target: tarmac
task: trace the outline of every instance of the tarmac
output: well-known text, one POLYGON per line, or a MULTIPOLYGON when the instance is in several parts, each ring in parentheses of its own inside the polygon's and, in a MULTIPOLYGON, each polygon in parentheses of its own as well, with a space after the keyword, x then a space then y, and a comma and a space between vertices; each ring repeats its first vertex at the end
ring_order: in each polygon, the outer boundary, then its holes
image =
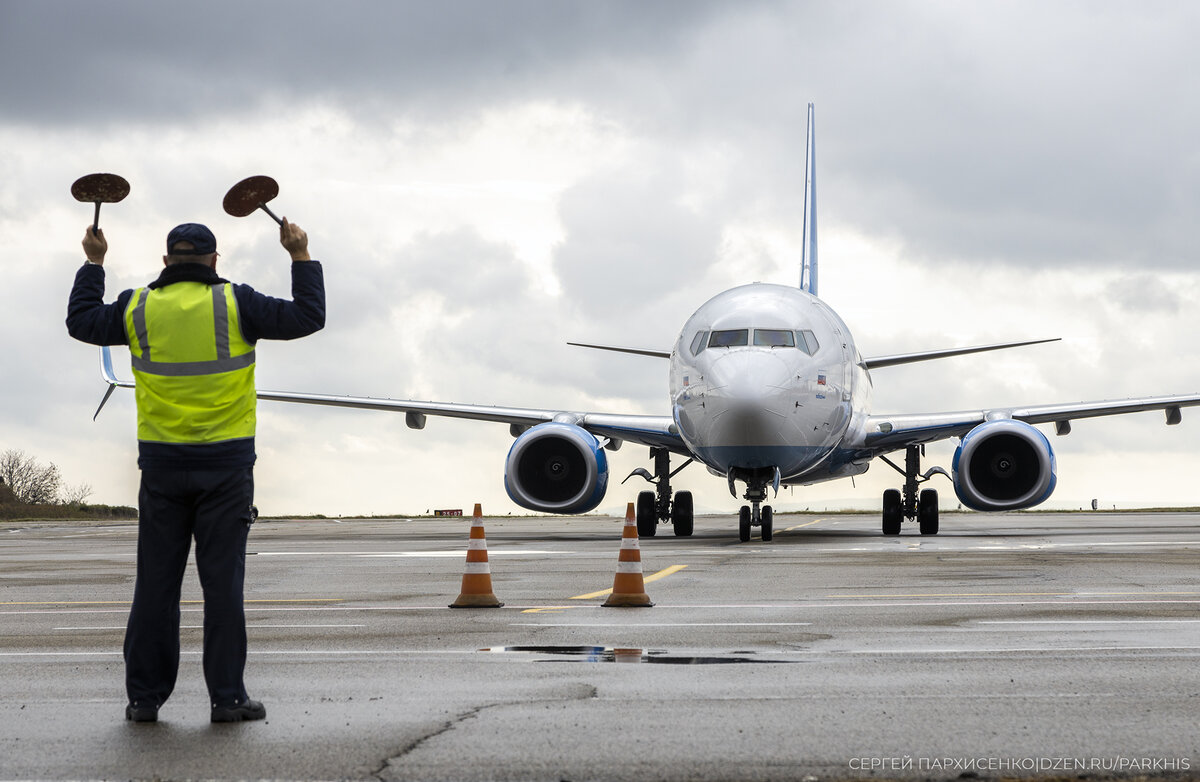
POLYGON ((178 688, 153 725, 124 722, 122 639, 132 590, 136 533, 135 524, 39 522, 0 527, 0 779, 728 780, 1193 777, 1200 775, 1197 717, 1200 713, 1200 517, 1192 514, 944 514, 941 535, 883 537, 876 515, 780 515, 774 542, 738 543, 734 516, 700 517, 692 538, 673 538, 669 525, 639 545, 651 608, 602 608, 616 571, 623 518, 485 518, 492 585, 504 608, 450 610, 462 582, 470 519, 263 520, 251 532, 247 583, 250 693, 267 704, 268 719, 254 724, 211 725, 200 665, 202 610, 194 567, 185 575, 183 654, 178 688))

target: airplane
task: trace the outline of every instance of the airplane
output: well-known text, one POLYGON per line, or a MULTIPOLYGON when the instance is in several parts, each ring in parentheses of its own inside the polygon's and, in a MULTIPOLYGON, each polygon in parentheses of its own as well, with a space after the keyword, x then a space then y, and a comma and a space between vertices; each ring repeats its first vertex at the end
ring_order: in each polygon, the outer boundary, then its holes
MULTIPOLYGON (((818 295, 818 271, 815 166, 815 108, 808 104, 803 245, 799 287, 758 282, 729 289, 704 302, 685 323, 671 351, 575 343, 567 344, 667 359, 671 415, 634 415, 370 398, 259 390, 262 400, 404 413, 407 427, 424 429, 428 415, 507 423, 514 441, 505 460, 504 482, 509 498, 525 509, 554 514, 583 514, 603 501, 609 483, 608 452, 627 442, 648 447, 654 468, 632 471, 655 487, 636 495, 636 520, 639 537, 655 537, 659 523, 671 523, 675 536, 691 536, 695 527, 692 492, 671 490, 671 478, 694 461, 725 481, 735 499, 739 482, 745 486, 738 527, 740 541, 747 542, 757 527, 764 542, 773 539, 773 511, 767 491, 861 475, 876 457, 903 475, 903 486, 882 493, 882 533, 897 536, 904 521, 915 521, 922 536, 939 533, 938 490, 920 487, 936 475, 948 477, 961 504, 976 511, 1008 511, 1034 507, 1050 498, 1057 481, 1056 458, 1049 439, 1036 425, 1053 423, 1058 436, 1069 434, 1072 420, 1152 410, 1165 411, 1168 426, 1181 423, 1181 408, 1200 404, 1200 394, 919 414, 872 414, 873 371, 897 365, 1056 341, 1043 339, 863 358, 843 320, 818 295), (937 466, 921 472, 925 444, 958 437, 950 471, 937 466), (888 456, 903 451, 903 468, 888 456), (671 455, 687 460, 672 471, 671 455)), ((117 380, 107 346, 101 349, 101 374, 108 386, 101 408, 117 387, 133 387, 132 381, 117 380)))

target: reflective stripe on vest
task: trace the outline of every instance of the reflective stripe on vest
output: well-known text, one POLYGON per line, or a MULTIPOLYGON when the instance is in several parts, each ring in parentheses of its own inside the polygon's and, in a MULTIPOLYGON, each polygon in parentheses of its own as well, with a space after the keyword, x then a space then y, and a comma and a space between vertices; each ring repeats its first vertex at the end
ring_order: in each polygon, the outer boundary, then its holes
POLYGON ((242 337, 236 300, 231 284, 210 285, 197 282, 179 282, 157 289, 142 288, 134 292, 124 316, 136 386, 139 440, 146 442, 179 443, 213 443, 255 436, 254 346, 242 337))

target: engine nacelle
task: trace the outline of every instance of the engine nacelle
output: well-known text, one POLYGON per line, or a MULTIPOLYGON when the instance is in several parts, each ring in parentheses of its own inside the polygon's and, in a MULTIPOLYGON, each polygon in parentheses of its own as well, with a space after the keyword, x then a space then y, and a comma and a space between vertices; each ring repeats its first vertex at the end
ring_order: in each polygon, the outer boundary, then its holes
POLYGON ((952 477, 956 494, 966 507, 981 511, 1018 510, 1038 505, 1050 497, 1056 485, 1056 461, 1049 441, 1041 431, 1021 421, 1006 419, 986 422, 974 428, 962 440, 953 459, 952 477))
POLYGON ((608 478, 608 467, 605 453, 596 437, 580 427, 562 423, 544 423, 532 427, 517 438, 507 456, 505 470, 505 488, 510 498, 521 507, 540 512, 571 514, 584 513, 594 509, 605 496, 608 478))

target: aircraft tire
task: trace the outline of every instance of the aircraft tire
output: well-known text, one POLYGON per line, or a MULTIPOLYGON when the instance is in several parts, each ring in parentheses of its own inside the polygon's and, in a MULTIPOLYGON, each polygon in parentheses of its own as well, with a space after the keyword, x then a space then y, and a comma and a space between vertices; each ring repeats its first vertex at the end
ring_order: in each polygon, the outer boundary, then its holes
POLYGON ((937 535, 939 531, 939 521, 938 492, 933 489, 927 489, 920 492, 918 504, 918 517, 921 535, 937 535))
POLYGON ((899 535, 903 515, 901 494, 899 490, 890 489, 883 492, 882 513, 882 531, 884 535, 899 535))
POLYGON ((675 493, 671 511, 672 521, 675 537, 687 537, 692 535, 694 530, 694 506, 692 493, 688 491, 680 491, 675 493))
POLYGON ((761 536, 763 541, 771 541, 773 538, 773 508, 769 505, 764 505, 761 510, 761 536))
POLYGON ((656 494, 650 491, 643 491, 638 494, 635 509, 636 521, 639 538, 655 537, 657 526, 656 494))
POLYGON ((740 508, 739 515, 739 538, 741 542, 749 542, 751 535, 751 511, 750 507, 745 505, 740 508))

